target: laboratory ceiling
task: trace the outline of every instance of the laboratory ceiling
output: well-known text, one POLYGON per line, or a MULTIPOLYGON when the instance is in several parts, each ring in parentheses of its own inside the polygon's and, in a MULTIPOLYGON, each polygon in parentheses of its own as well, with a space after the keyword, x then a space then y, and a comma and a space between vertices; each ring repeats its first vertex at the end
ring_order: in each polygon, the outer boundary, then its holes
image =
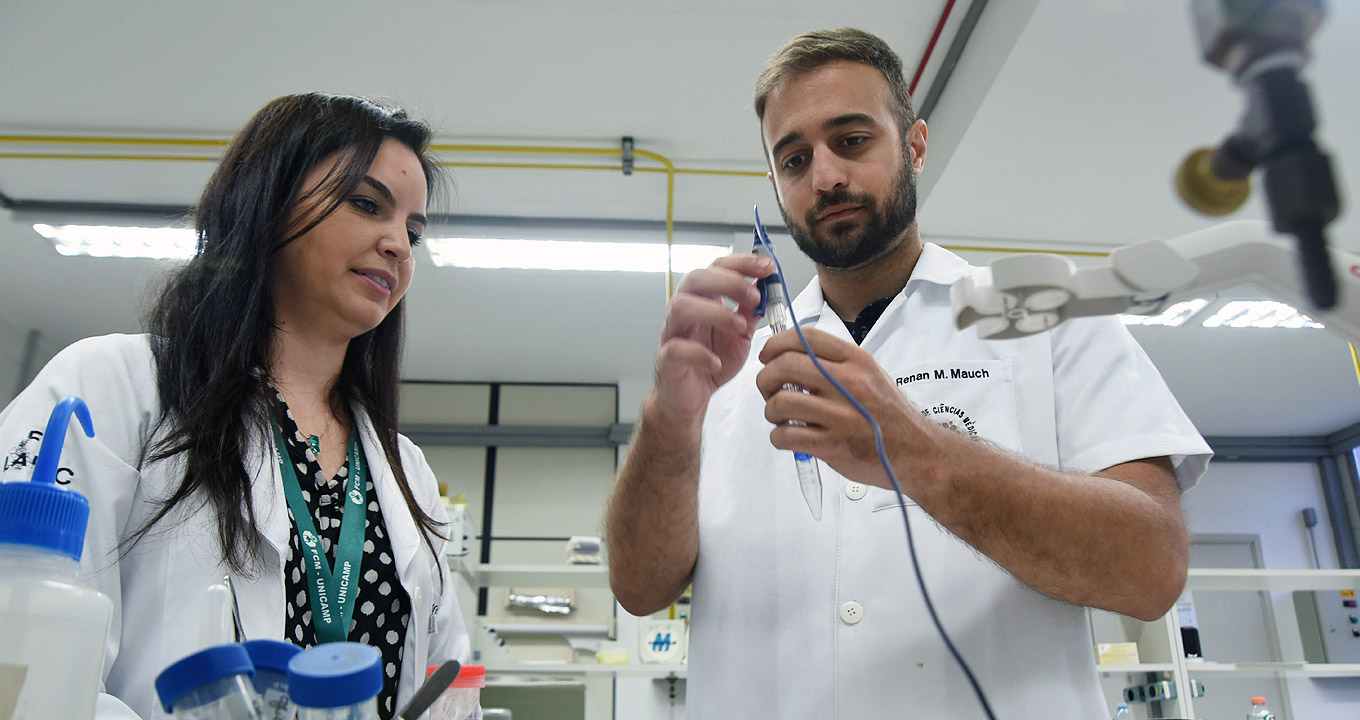
MULTIPOLYGON (((6 2, 0 10, 0 136, 228 139, 262 104, 282 94, 316 90, 364 95, 399 103, 435 126, 444 145, 618 149, 623 136, 634 138, 637 171, 488 168, 476 164, 620 164, 617 156, 446 151, 455 187, 439 208, 456 218, 449 233, 664 242, 668 206, 677 242, 747 242, 750 208, 758 204, 777 219, 750 100, 752 82, 767 54, 803 30, 854 25, 873 31, 896 47, 911 71, 928 55, 915 95, 919 107, 934 94, 920 221, 925 238, 952 247, 1100 252, 1150 236, 1176 236, 1214 223, 1183 208, 1170 189, 1171 170, 1190 148, 1216 142, 1236 124, 1244 99, 1224 75, 1198 62, 1186 0, 920 0, 847 0, 836 3, 777 0, 401 0, 391 3, 242 1, 227 3, 6 2), (681 171, 667 176, 662 159, 681 171)), ((422 253, 410 295, 406 375, 427 380, 619 382, 626 419, 648 385, 666 290, 663 274, 477 270, 437 267, 422 253)), ((34 222, 131 222, 127 216, 64 212, 72 203, 182 207, 191 205, 212 169, 213 148, 81 145, 80 153, 137 156, 103 160, 12 157, 71 153, 69 144, 0 141, 0 193, 31 208, 0 213, 0 320, 19 336, 36 327, 50 351, 89 334, 138 331, 141 314, 166 265, 147 261, 60 256, 31 228, 34 222), (146 160, 153 153, 201 158, 146 160)), ((1205 434, 1260 436, 1324 435, 1360 421, 1360 393, 1345 342, 1326 331, 1185 328, 1135 328, 1136 335, 1205 434)), ((1307 71, 1321 118, 1319 138, 1338 164, 1345 208, 1330 238, 1336 246, 1360 253, 1360 191, 1347 180, 1360 174, 1360 88, 1351 71, 1360 65, 1360 3, 1332 2, 1307 71)), ((812 271, 787 244, 792 279, 806 281, 812 271)), ((1256 198, 1234 217, 1265 217, 1256 198)))

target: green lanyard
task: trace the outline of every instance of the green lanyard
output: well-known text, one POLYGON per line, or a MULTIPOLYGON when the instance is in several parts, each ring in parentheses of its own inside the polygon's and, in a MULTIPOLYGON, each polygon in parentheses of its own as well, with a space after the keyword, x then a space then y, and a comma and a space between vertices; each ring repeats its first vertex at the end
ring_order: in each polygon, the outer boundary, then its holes
POLYGON ((340 642, 346 640, 353 611, 363 550, 366 521, 366 472, 356 432, 352 433, 349 445, 350 468, 348 490, 345 495, 339 541, 335 554, 337 566, 333 569, 320 546, 320 537, 315 528, 310 509, 303 498, 296 472, 277 424, 272 424, 287 502, 299 531, 310 595, 313 623, 318 643, 340 642))

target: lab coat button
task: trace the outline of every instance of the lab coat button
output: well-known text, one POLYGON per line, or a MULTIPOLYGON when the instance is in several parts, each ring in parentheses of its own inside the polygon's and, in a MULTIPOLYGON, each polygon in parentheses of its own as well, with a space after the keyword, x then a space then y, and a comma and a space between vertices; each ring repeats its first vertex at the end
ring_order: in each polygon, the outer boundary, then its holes
POLYGON ((847 497, 851 500, 858 500, 864 497, 867 493, 867 485, 856 482, 847 482, 844 490, 847 497))
POLYGON ((849 625, 856 625, 863 617, 863 611, 862 607, 859 603, 852 601, 847 601, 840 608, 840 614, 842 621, 849 625))

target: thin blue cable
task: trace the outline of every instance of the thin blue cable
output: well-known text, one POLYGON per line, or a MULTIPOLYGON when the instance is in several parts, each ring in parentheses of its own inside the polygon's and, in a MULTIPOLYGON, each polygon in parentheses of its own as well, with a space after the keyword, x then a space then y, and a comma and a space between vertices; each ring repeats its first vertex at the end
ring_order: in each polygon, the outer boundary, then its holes
MULTIPOLYGON (((943 627, 926 588, 917 558, 910 523, 905 504, 899 504, 906 532, 908 549, 914 573, 923 599, 936 629, 950 653, 966 676, 988 720, 997 720, 973 672, 943 627)), ((853 406, 872 428, 880 461, 895 491, 902 497, 906 496, 887 457, 880 426, 863 405, 824 368, 806 339, 792 307, 792 301, 788 300, 790 321, 806 352, 816 368, 853 406)), ((793 297, 785 281, 781 265, 772 245, 764 234, 757 232, 756 237, 769 253, 774 262, 786 300, 793 297)))

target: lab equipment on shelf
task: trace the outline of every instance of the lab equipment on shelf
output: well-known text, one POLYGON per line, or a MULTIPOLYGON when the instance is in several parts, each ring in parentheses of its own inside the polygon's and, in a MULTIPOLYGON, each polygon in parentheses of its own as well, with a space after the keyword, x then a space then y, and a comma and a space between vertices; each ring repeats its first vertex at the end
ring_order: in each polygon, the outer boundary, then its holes
POLYGON ((1270 711, 1266 705, 1266 697, 1251 697, 1252 709, 1247 715, 1247 720, 1275 720, 1275 714, 1270 711))
POLYGON ((574 608, 574 598, 569 594, 561 594, 551 595, 540 593, 520 593, 512 590, 507 594, 506 607, 512 610, 523 610, 532 611, 548 615, 570 615, 574 608))
POLYGON ((600 565, 602 561, 602 539, 598 536, 571 536, 568 540, 566 548, 567 557, 565 562, 569 565, 600 565))

